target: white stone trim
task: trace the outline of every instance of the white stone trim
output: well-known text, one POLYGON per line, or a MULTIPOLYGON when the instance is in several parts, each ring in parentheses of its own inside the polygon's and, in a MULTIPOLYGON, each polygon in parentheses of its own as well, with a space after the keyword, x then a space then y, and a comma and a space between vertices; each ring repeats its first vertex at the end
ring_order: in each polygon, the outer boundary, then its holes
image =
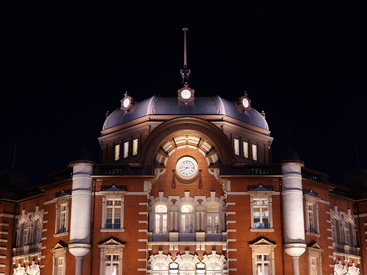
POLYGON ((148 221, 144 220, 139 220, 138 223, 148 223, 148 221))
POLYGON ((142 233, 146 233, 149 231, 146 229, 138 229, 138 232, 142 233))
POLYGON ((147 252, 149 250, 145 249, 138 249, 138 252, 147 252))
POLYGON ((9 226, 9 223, 8 223, 2 222, 4 223, 0 223, 0 226, 9 226))
POLYGON ((150 194, 146 191, 144 192, 145 191, 141 192, 127 192, 126 195, 145 195, 146 196, 150 194))
POLYGON ((235 252, 238 250, 235 248, 231 248, 226 250, 229 252, 232 252, 230 251, 235 252))
POLYGON ((140 259, 137 260, 140 261, 146 262, 147 260, 144 258, 140 259))
POLYGON ((48 214, 48 211, 44 211, 43 215, 44 213, 44 215, 48 214))
POLYGON ((1 246, 0 245, 0 250, 7 250, 7 247, 1 246))
POLYGON ((237 258, 228 258, 227 260, 228 262, 231 261, 237 261, 237 258))
POLYGON ((325 204, 330 205, 330 203, 331 202, 327 201, 320 199, 319 202, 325 204))
POLYGON ((47 237, 42 237, 41 241, 42 240, 43 241, 47 239, 47 237))
POLYGON ((48 222, 48 220, 43 220, 43 224, 49 223, 48 222))
POLYGON ((235 212, 228 212, 226 213, 227 217, 229 215, 235 215, 237 213, 235 212))
POLYGON ((232 223, 236 223, 236 220, 227 220, 227 224, 232 223))
POLYGON ((227 232, 236 232, 236 229, 227 229, 227 232))
POLYGON ((39 268, 44 268, 46 266, 44 265, 40 265, 39 268))
MULTIPOLYGON (((367 217, 367 213, 362 213, 364 214, 354 215, 354 216, 362 218, 363 217, 367 217)), ((366 226, 366 221, 365 224, 366 226)))
POLYGON ((147 239, 138 239, 138 242, 147 242, 147 239))
POLYGON ((230 195, 248 195, 248 193, 246 192, 235 192, 227 191, 227 196, 230 195))
POLYGON ((44 204, 45 205, 51 204, 56 202, 53 200, 48 200, 50 201, 45 201, 44 204))
POLYGON ((227 202, 226 204, 227 206, 232 205, 236 205, 236 202, 227 202))
POLYGON ((0 239, 0 242, 4 242, 7 243, 9 241, 6 239, 0 239))
POLYGON ((0 234, 8 235, 8 232, 6 231, 0 231, 0 234))
POLYGON ((138 268, 138 272, 145 272, 148 270, 145 268, 138 268))
POLYGON ((10 214, 2 213, 1 212, 0 217, 3 217, 14 218, 14 215, 10 214))
POLYGON ((0 255, 0 259, 6 259, 6 255, 0 255))
POLYGON ((236 242, 238 240, 234 239, 227 239, 227 242, 236 242))
POLYGON ((146 202, 139 202, 139 206, 140 205, 148 206, 148 203, 146 202))
POLYGON ((148 215, 148 212, 139 212, 139 215, 148 215))

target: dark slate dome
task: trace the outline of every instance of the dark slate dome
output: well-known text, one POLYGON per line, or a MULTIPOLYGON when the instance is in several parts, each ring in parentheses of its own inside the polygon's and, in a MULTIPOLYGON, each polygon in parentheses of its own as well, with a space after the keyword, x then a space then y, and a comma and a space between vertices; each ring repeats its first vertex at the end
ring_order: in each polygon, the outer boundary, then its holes
POLYGON ((78 152, 75 156, 75 161, 92 161, 93 158, 91 153, 85 149, 82 149, 82 150, 78 152))
POLYGON ((299 156, 297 152, 290 148, 289 148, 283 153, 282 157, 282 161, 298 161, 300 160, 299 156))
MULTIPOLYGON (((224 115, 261 128, 269 131, 268 123, 262 114, 252 108, 244 113, 239 110, 236 106, 237 102, 233 102, 212 94, 203 96, 195 95, 194 106, 181 106, 177 104, 177 97, 168 96, 160 94, 136 103, 135 109, 127 113, 119 108, 110 114, 105 121, 102 131, 148 115, 218 115, 224 115)), ((173 95, 171 91, 169 95, 173 95)))

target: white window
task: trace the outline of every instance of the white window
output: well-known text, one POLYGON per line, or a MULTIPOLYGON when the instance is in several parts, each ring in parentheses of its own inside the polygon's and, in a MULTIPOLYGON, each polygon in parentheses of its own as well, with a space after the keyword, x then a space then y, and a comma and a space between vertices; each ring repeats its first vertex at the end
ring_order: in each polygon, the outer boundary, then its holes
POLYGON ((345 244, 351 246, 349 247, 354 247, 355 245, 355 241, 354 236, 355 238, 354 229, 354 225, 352 221, 348 220, 345 223, 345 244))
POLYGON ((114 160, 116 161, 120 159, 120 144, 116 145, 115 144, 115 149, 114 160))
POLYGON ((188 261, 183 261, 179 266, 179 275, 195 275, 196 271, 195 273, 196 268, 194 264, 192 262, 188 261))
POLYGON ((322 275, 322 269, 321 262, 322 252, 324 252, 324 250, 316 243, 314 243, 311 247, 307 247, 308 254, 309 270, 309 275, 322 275))
POLYGON ((256 275, 270 275, 270 258, 268 254, 258 254, 257 253, 255 262, 256 270, 256 275))
POLYGON ((221 275, 223 274, 222 270, 223 272, 222 264, 221 264, 217 262, 212 261, 206 264, 206 275, 221 275))
POLYGON ((252 227, 256 229, 265 228, 270 228, 269 219, 269 205, 267 197, 266 199, 254 199, 253 202, 253 221, 254 227, 252 227))
POLYGON ((207 206, 207 223, 206 230, 208 234, 215 234, 220 233, 220 213, 219 205, 215 203, 209 203, 207 206))
POLYGON ((133 142, 133 154, 134 156, 138 154, 138 139, 134 139, 133 142))
POLYGON ((166 234, 168 230, 168 221, 167 206, 163 205, 157 205, 155 208, 155 227, 154 232, 160 234, 166 234))
POLYGON ((235 155, 239 155, 239 140, 238 139, 234 139, 234 149, 235 155))
POLYGON ((152 275, 164 275, 169 274, 168 271, 169 269, 167 263, 162 261, 156 261, 152 267, 152 275))
POLYGON ((251 218, 251 227, 250 231, 273 231, 272 203, 272 195, 274 192, 269 189, 264 188, 261 184, 259 187, 255 189, 248 191, 250 196, 251 218))
POLYGON ((121 227, 121 200, 119 199, 107 199, 106 202, 106 214, 105 225, 105 229, 120 229, 121 227))
POLYGON ((127 191, 119 189, 114 185, 108 189, 101 192, 103 196, 102 201, 102 223, 101 232, 108 231, 124 231, 124 196, 127 191))
POLYGON ((185 204, 181 206, 180 211, 181 212, 180 215, 181 215, 180 220, 180 232, 183 233, 194 233, 194 213, 193 206, 188 204, 185 204))
POLYGON ((69 201, 71 196, 63 191, 62 191, 59 197, 55 198, 56 203, 55 205, 56 209, 55 226, 55 235, 60 234, 67 234, 68 230, 69 210, 69 201))
POLYGON ((318 203, 319 199, 311 190, 310 192, 304 195, 305 199, 305 204, 306 230, 307 233, 315 234, 319 234, 318 213, 318 203))
POLYGON ((248 142, 243 142, 243 145, 244 157, 247 158, 249 157, 248 144, 248 142))
POLYGON ((115 275, 119 274, 119 255, 105 255, 104 270, 105 268, 105 275, 115 275))
POLYGON ((277 246, 264 238, 261 238, 261 239, 254 243, 249 245, 251 247, 252 251, 252 274, 255 275, 275 275, 274 254, 274 249, 277 246))
POLYGON ((102 244, 97 246, 100 248, 100 274, 103 275, 122 275, 122 267, 123 249, 125 245, 114 239, 109 239, 109 240, 102 244))
POLYGON ((53 254, 53 274, 56 275, 65 275, 66 271, 66 255, 67 247, 64 247, 61 243, 57 243, 51 250, 51 251, 53 254))
POLYGON ((258 157, 257 159, 257 145, 252 144, 252 159, 256 161, 257 161, 258 157))
POLYGON ((129 142, 125 142, 124 145, 124 158, 127 158, 129 153, 129 142))

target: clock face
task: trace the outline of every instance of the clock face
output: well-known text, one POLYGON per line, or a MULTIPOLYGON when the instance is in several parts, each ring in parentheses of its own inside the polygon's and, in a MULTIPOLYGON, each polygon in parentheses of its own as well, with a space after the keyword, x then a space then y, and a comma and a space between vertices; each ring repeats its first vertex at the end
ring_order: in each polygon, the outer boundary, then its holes
POLYGON ((130 104, 130 99, 129 98, 125 98, 123 102, 123 106, 124 108, 128 108, 130 104))
POLYGON ((196 160, 191 157, 184 157, 180 159, 179 160, 176 165, 176 169, 179 175, 184 178, 190 178, 196 175, 196 174, 198 170, 198 166, 196 160))
POLYGON ((184 89, 181 93, 181 97, 184 99, 189 99, 191 96, 191 91, 186 89, 184 89))
POLYGON ((247 98, 243 98, 242 100, 242 104, 244 108, 248 108, 249 106, 249 102, 247 98))

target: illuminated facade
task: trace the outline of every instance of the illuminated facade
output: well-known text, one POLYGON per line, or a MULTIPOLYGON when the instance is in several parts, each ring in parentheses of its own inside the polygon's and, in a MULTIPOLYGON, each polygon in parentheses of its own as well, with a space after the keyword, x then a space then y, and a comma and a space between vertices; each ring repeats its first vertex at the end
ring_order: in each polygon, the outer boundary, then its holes
POLYGON ((25 189, 25 178, 16 171, 3 172, 0 211, 0 274, 51 274, 55 275, 88 274, 114 275, 141 274, 161 275, 176 274, 181 275, 208 274, 212 275, 237 274, 269 275, 282 274, 318 275, 325 274, 367 274, 365 234, 367 227, 367 210, 363 184, 367 184, 367 177, 361 170, 347 176, 348 187, 336 187, 329 183, 327 175, 306 168, 292 149, 285 151, 281 163, 270 163, 270 148, 273 140, 264 114, 252 109, 250 97, 245 92, 235 103, 215 95, 195 93, 188 83, 190 70, 186 67, 186 57, 182 71, 183 85, 177 92, 155 95, 138 103, 126 92, 120 106, 106 118, 99 141, 102 149, 102 163, 95 163, 87 150, 81 151, 68 169, 46 176, 46 182, 34 190, 25 189), (353 192, 358 191, 358 198, 353 192))

